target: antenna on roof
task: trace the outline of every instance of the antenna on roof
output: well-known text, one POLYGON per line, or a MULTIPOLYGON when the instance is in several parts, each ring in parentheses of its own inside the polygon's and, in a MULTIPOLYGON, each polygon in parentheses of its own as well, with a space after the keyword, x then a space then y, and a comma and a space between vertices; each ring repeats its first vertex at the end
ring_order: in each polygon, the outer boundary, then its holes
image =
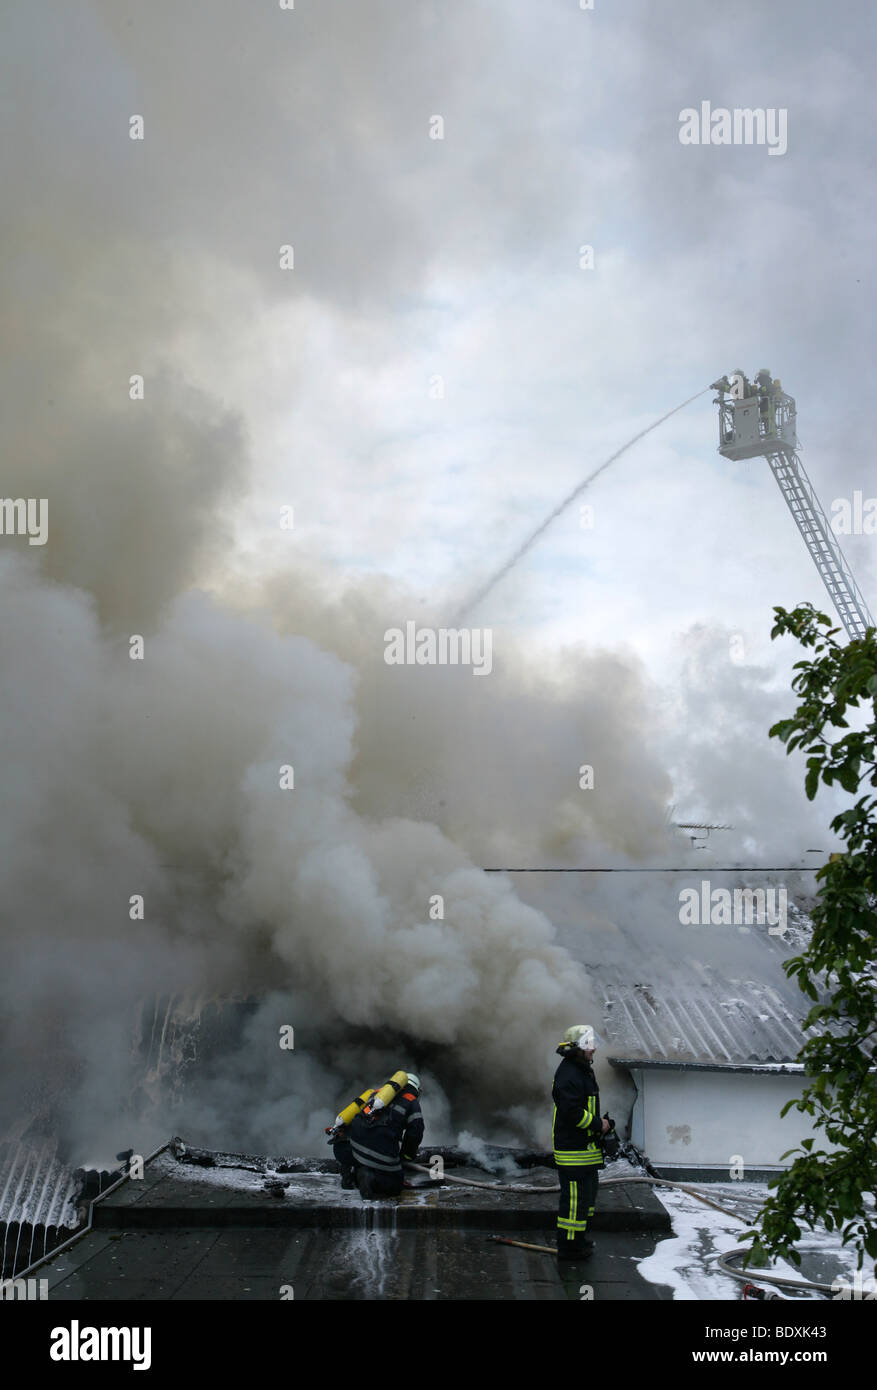
POLYGON ((689 836, 694 849, 705 849, 711 830, 730 830, 734 828, 732 825, 726 824, 696 823, 682 823, 674 822, 674 827, 689 831, 706 832, 705 834, 693 834, 689 836))

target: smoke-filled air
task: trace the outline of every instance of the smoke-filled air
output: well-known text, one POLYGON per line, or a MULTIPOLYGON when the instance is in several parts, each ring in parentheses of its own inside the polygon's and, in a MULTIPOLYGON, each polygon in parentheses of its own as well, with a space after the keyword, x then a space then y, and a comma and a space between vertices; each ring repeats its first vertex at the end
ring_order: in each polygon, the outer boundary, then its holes
MULTIPOLYGON (((2 700, 6 790, 3 839, 4 1031, 15 1065, 5 1069, 5 1106, 32 1117, 46 1088, 72 1143, 157 1142, 175 1128, 204 1141, 272 1151, 314 1152, 329 1111, 352 1085, 404 1058, 430 1078, 432 1133, 466 1128, 509 1141, 545 1139, 544 1073, 566 1019, 596 1016, 587 958, 617 917, 662 937, 633 892, 567 890, 564 920, 578 923, 561 946, 550 915, 521 900, 507 878, 483 868, 647 862, 673 851, 665 827, 672 782, 652 747, 653 707, 644 673, 612 652, 573 651, 539 675, 511 648, 490 680, 478 681, 468 669, 386 666, 381 633, 405 598, 364 584, 330 605, 311 575, 294 571, 272 578, 255 613, 196 589, 180 593, 145 632, 145 657, 136 662, 88 589, 43 576, 31 554, 4 557, 2 580, 2 700), (144 1015, 169 1002, 195 1019, 209 1000, 258 1000, 241 1041, 198 1073, 180 1108, 174 1072, 186 1063, 168 1039, 146 1070, 139 1041, 144 1015), (588 748, 600 748, 605 793, 590 801, 577 790, 578 766, 588 748), (294 1052, 279 1050, 279 1029, 294 1026, 294 1052), (131 895, 144 898, 144 920, 129 918, 131 895), (280 787, 289 766, 295 786, 280 787)), ((92 563, 109 579, 111 559, 92 552, 92 563)))
MULTIPOLYGON (((617 559, 609 587, 598 551, 575 559, 576 588, 553 547, 570 545, 561 523, 488 595, 478 587, 596 463, 728 366, 733 352, 756 353, 735 320, 710 303, 708 329, 688 324, 669 371, 655 348, 680 307, 695 315, 698 271, 673 232, 665 240, 685 275, 624 283, 633 319, 618 320, 620 256, 576 300, 587 194, 578 148, 595 91, 571 99, 524 20, 498 23, 502 7, 48 5, 35 37, 26 5, 12 5, 7 44, 21 131, 6 151, 3 334, 15 362, 3 378, 4 497, 48 499, 45 545, 18 534, 0 542, 0 1129, 58 1134, 70 1163, 106 1163, 121 1147, 146 1152, 177 1132, 192 1142, 266 1153, 326 1153, 324 1129, 343 1102, 399 1067, 417 1070, 430 1142, 479 1139, 547 1146, 554 1047, 571 1023, 603 1025, 592 969, 631 939, 670 975, 683 941, 673 878, 489 873, 508 869, 699 865, 691 841, 671 828, 675 818, 733 825, 720 845, 730 862, 798 864, 810 846, 828 850, 826 809, 803 804, 800 767, 765 737, 791 696, 781 668, 764 658, 771 604, 811 597, 816 580, 792 535, 768 582, 754 577, 746 545, 770 555, 775 533, 762 508, 735 533, 726 591, 740 595, 759 661, 727 658, 734 627, 705 573, 723 521, 703 508, 670 631, 636 644, 664 569, 684 547, 657 518, 638 530, 639 467, 664 479, 675 517, 691 515, 689 494, 706 496, 715 451, 711 410, 702 403, 642 440, 588 492, 617 559), (385 662, 385 632, 410 622, 439 629, 469 594, 493 636, 490 676, 465 667, 385 662), (518 625, 510 608, 540 582, 538 610, 518 625), (497 147, 515 150, 514 189, 495 163, 497 147), (556 100, 556 119, 535 124, 528 113, 556 100), (446 120, 444 143, 428 137, 434 110, 446 120), (295 270, 279 268, 280 247, 295 243, 295 270), (563 608, 571 623, 559 638, 550 625, 563 608), (581 767, 595 766, 596 785, 582 791, 581 767)), ((597 1063, 607 1109, 622 1097, 599 1049, 597 1063)), ((551 7, 551 53, 576 7, 551 7)), ((707 252, 710 285, 733 227, 707 252)), ((613 197, 637 185, 626 166, 613 197)))

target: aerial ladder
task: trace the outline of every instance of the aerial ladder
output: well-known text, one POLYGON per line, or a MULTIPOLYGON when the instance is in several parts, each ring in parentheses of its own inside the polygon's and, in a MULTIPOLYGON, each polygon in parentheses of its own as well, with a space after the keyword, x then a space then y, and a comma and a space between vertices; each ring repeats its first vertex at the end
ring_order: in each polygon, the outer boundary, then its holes
POLYGON ((713 403, 719 406, 719 454, 733 461, 765 456, 850 640, 860 638, 876 623, 844 557, 836 537, 797 454, 795 399, 783 391, 779 380, 771 378, 769 370, 762 369, 751 383, 740 370, 711 384, 718 394, 713 403))

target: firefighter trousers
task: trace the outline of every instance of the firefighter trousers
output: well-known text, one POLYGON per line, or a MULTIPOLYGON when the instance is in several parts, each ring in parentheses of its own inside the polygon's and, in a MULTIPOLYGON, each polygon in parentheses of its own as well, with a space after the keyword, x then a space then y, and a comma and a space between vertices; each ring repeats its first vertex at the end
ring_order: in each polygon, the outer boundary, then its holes
POLYGON ((558 1166, 557 1171, 560 1184, 560 1193, 557 1226, 558 1236, 570 1241, 582 1241, 593 1216, 598 1188, 598 1165, 569 1167, 558 1166))

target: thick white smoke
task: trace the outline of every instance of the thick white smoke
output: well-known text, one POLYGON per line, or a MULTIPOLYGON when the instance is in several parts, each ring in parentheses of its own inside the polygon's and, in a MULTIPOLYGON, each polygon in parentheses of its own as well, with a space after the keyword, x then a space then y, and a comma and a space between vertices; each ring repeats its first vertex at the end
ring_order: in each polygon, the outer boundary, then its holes
MULTIPOLYGON (((513 257, 500 276, 530 284, 536 231, 550 225, 552 263, 583 236, 581 211, 562 192, 581 184, 580 128, 597 113, 574 98, 544 124, 530 113, 556 93, 552 48, 582 16, 558 6, 539 63, 522 13, 504 26, 500 5, 439 16, 437 6, 327 4, 286 13, 223 1, 211 10, 103 2, 79 11, 50 1, 9 6, 8 42, 20 126, 5 148, 3 335, 16 354, 0 385, 5 441, 2 496, 48 498, 48 544, 0 537, 0 738, 4 752, 0 848, 1 1127, 10 1131, 34 1122, 63 1135, 73 1160, 105 1160, 118 1145, 147 1147, 177 1129, 196 1142, 315 1151, 338 1102, 400 1064, 422 1072, 431 1139, 452 1138, 462 1125, 481 1137, 547 1141, 552 1050, 562 1028, 600 1013, 588 972, 621 921, 654 943, 655 970, 667 969, 673 940, 657 932, 649 880, 508 881, 479 867, 677 860, 663 825, 677 785, 710 816, 744 825, 746 853, 755 853, 768 804, 777 842, 793 854, 815 840, 800 810, 799 776, 765 752, 764 730, 781 703, 768 673, 735 674, 715 634, 694 656, 688 696, 667 698, 630 655, 581 647, 539 660, 497 632, 494 673, 384 665, 383 632, 408 620, 441 625, 452 597, 420 598, 381 578, 341 581, 349 551, 376 565, 419 501, 427 479, 414 415, 399 428, 392 368, 423 339, 438 348, 432 303, 468 293, 500 246, 513 257), (192 1064, 189 1035, 159 1007, 148 1066, 141 1052, 142 1012, 171 997, 192 1020, 232 998, 256 1001, 234 1047, 192 1064), (383 454, 361 475, 360 451, 398 429, 414 502, 379 486, 396 465, 383 454), (311 504, 294 567, 278 559, 274 472, 280 501, 311 504), (454 160, 428 144, 428 116, 435 100, 459 133, 454 160), (279 414, 299 451, 292 498, 288 458, 260 452, 279 414), (256 515, 271 563, 235 553, 235 527, 256 515), (384 532, 343 528, 337 516, 379 505, 384 532), (295 237, 296 277, 279 279, 277 248, 295 237), (403 305, 418 293, 429 306, 412 330, 403 305), (146 140, 128 140, 129 116, 144 111, 146 140), (318 380, 310 358, 331 363, 338 379, 318 380), (596 766, 596 788, 579 788, 581 765, 596 766), (282 1025, 296 1029, 292 1053, 277 1045, 282 1025), (144 660, 129 659, 131 634, 144 636, 144 660), (133 374, 145 377, 144 400, 128 397, 133 374), (132 895, 144 897, 144 920, 129 917, 132 895), (285 764, 294 766, 294 789, 279 786, 285 764)), ((586 348, 595 382, 605 356, 611 379, 640 379, 656 356, 647 334, 630 357, 633 328, 614 357, 598 330, 586 348)), ((503 432, 482 424, 479 397, 472 434, 489 456, 503 432)), ((477 524, 504 540, 484 482, 477 524)), ((624 162, 604 175, 623 200, 631 182, 624 162)), ((611 283, 600 311, 607 336, 619 314, 611 283)), ((498 371, 507 405, 501 318, 496 333, 498 371)), ((555 349, 561 377, 582 347, 555 349)), ((548 297, 567 308, 567 283, 548 297)), ((665 339, 665 300, 653 312, 665 339)), ((457 574, 461 592, 482 576, 457 574)))
MULTIPOLYGON (((428 1060, 445 1085, 463 1087, 456 1106, 492 1127, 505 1111, 533 1104, 545 1086, 543 1066, 566 1021, 594 1011, 585 971, 556 942, 549 918, 519 900, 505 877, 489 876, 473 864, 472 848, 501 859, 587 854, 602 844, 617 853, 659 824, 667 782, 636 731, 636 676, 610 656, 571 661, 565 681, 539 680, 517 667, 479 683, 466 668, 387 668, 376 620, 370 658, 357 668, 304 636, 281 634, 265 613, 247 618, 194 591, 175 600, 146 642, 143 661, 131 661, 126 643, 104 631, 85 593, 42 579, 31 555, 3 556, 3 740, 8 749, 4 806, 4 994, 19 1010, 14 1030, 24 1065, 17 1084, 57 1070, 57 1056, 41 1042, 48 1019, 67 1041, 63 1053, 82 1067, 69 1101, 85 1134, 108 1123, 138 1066, 130 1051, 137 1001, 156 993, 273 997, 248 1045, 270 1073, 282 1022, 296 1028, 295 1055, 286 1059, 287 1104, 299 1107, 295 1124, 252 1121, 278 1098, 250 1087, 248 1119, 229 1112, 227 1128, 274 1145, 313 1143, 322 1112, 336 1102, 324 1069, 338 1068, 335 1085, 346 1089, 362 1076, 365 1054, 338 1045, 356 1034, 377 1053, 373 1065, 428 1060), (600 813, 577 788, 578 765, 589 745, 616 749, 600 813), (634 818, 620 804, 633 777, 645 781, 634 818), (129 919, 130 896, 144 896, 145 920, 129 919), (294 788, 280 787, 283 766, 294 767, 294 788), (302 1096, 314 1106, 303 1132, 302 1096), (313 1068, 328 1093, 312 1094, 313 1068)), ((222 1070, 223 1084, 253 1065, 237 1056, 222 1070)), ((326 614, 327 646, 344 638, 326 614)), ((220 1142, 223 1117, 217 1113, 213 1141, 220 1142)), ((316 621, 312 600, 303 625, 316 621)))
POLYGON ((263 588, 258 612, 190 590, 166 608, 137 662, 82 591, 44 579, 32 554, 5 554, 0 599, 3 743, 7 747, 3 850, 3 993, 9 1046, 19 1062, 6 1101, 29 1106, 49 1080, 64 1077, 64 1131, 79 1145, 159 1140, 175 1127, 206 1143, 315 1151, 327 1114, 350 1090, 400 1062, 424 1071, 433 1091, 431 1138, 451 1138, 463 1122, 488 1137, 546 1142, 551 1050, 568 1022, 602 1015, 585 967, 617 955, 613 921, 633 930, 653 956, 655 978, 672 977, 674 886, 633 879, 523 883, 528 895, 543 895, 546 913, 522 901, 506 879, 478 868, 684 859, 663 828, 672 785, 654 751, 650 688, 636 667, 611 654, 570 652, 539 673, 512 646, 502 647, 491 679, 477 680, 466 667, 387 667, 380 635, 405 598, 353 593, 348 604, 321 604, 316 581, 294 573, 263 588), (181 1109, 173 1110, 174 1067, 185 1059, 168 1046, 152 1086, 121 1110, 144 1065, 134 1045, 140 1008, 158 996, 197 999, 262 999, 235 1048, 192 1073, 181 1109), (579 766, 593 759, 600 773, 593 791, 578 788, 579 766), (130 896, 144 896, 145 920, 129 918, 130 896), (296 1029, 292 1053, 278 1047, 283 1024, 296 1029), (292 789, 280 787, 283 767, 294 768, 292 789))

